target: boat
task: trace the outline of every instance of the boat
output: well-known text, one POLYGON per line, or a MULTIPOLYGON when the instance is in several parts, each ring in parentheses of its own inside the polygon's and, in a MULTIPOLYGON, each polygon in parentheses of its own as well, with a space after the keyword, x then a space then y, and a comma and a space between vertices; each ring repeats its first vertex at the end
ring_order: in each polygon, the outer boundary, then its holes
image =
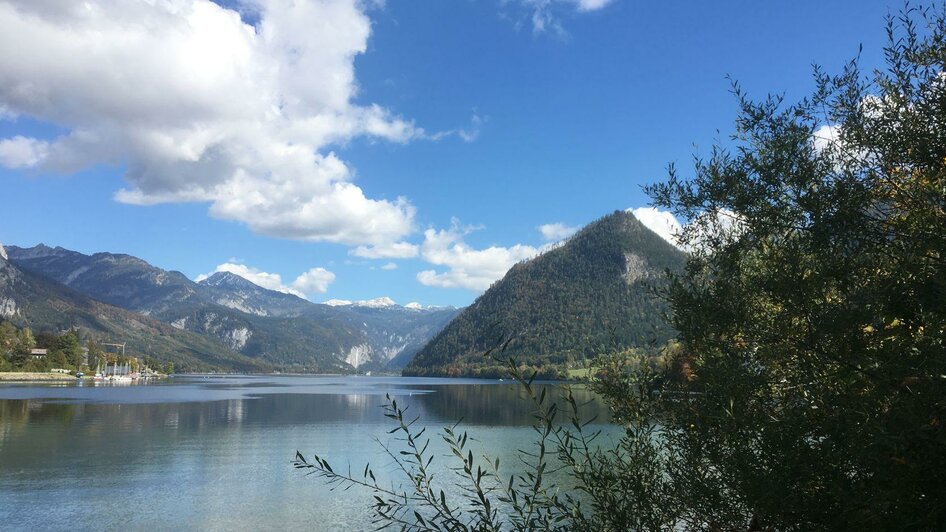
POLYGON ((106 375, 105 380, 114 383, 131 383, 133 380, 129 374, 130 370, 130 365, 124 364, 119 366, 117 362, 112 366, 111 376, 106 369, 106 375))

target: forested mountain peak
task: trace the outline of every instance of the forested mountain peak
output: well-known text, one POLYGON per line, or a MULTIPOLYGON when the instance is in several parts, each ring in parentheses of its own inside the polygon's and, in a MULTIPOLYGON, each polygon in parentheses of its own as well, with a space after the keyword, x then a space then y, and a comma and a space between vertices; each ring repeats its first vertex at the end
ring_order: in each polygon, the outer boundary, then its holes
POLYGON ((575 364, 604 350, 629 347, 644 347, 665 342, 673 333, 661 318, 665 306, 653 295, 652 288, 663 280, 663 271, 682 267, 686 255, 645 226, 629 212, 616 211, 588 225, 562 244, 533 259, 516 265, 433 339, 417 356, 406 370, 406 374, 479 374, 495 363, 482 359, 481 353, 513 337, 506 353, 534 365, 559 367, 575 364))

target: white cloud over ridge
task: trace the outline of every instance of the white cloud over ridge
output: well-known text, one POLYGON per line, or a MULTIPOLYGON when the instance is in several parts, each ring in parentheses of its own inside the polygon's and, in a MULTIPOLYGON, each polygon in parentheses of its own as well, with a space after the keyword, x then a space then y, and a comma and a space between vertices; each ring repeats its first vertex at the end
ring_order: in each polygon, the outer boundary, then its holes
POLYGON ((244 223, 255 232, 276 237, 386 248, 412 233, 415 209, 405 198, 370 198, 353 180, 352 170, 329 149, 361 135, 401 143, 430 136, 414 124, 377 105, 352 103, 358 92, 353 59, 366 50, 371 25, 360 0, 245 0, 259 22, 248 26, 238 12, 205 0, 51 2, 32 0, 0 0, 0 118, 25 116, 60 127, 68 132, 52 140, 18 136, 0 140, 0 165, 68 173, 99 164, 124 165, 128 188, 116 192, 117 201, 143 205, 171 202, 209 202, 212 216, 244 223))
POLYGON ((671 244, 681 249, 682 248, 676 237, 682 232, 683 228, 681 224, 672 213, 652 207, 627 208, 627 211, 632 213, 643 225, 671 244))
MULTIPOLYGON (((461 288, 477 292, 483 292, 494 282, 502 278, 512 266, 561 246, 564 240, 580 229, 560 222, 540 225, 538 229, 547 243, 538 247, 522 244, 507 246, 492 246, 481 249, 473 248, 464 241, 464 237, 479 228, 461 226, 455 218, 449 229, 429 229, 424 232, 424 240, 420 248, 420 258, 429 263, 447 268, 439 271, 432 269, 420 271, 415 278, 423 285, 442 288, 461 288)), ((683 228, 671 213, 648 207, 627 209, 647 227, 672 244, 679 247, 673 237, 683 228)))
POLYGON ((711 250, 706 244, 712 240, 723 239, 739 239, 744 231, 744 226, 739 215, 728 209, 720 209, 716 211, 706 211, 692 220, 684 227, 672 213, 651 207, 641 207, 628 209, 641 223, 671 244, 685 252, 696 253, 711 250), (687 229, 687 244, 681 243, 678 238, 687 229))
POLYGON ((306 294, 321 293, 327 292, 329 286, 336 278, 335 274, 321 267, 312 268, 298 276, 293 282, 291 286, 294 289, 306 294))
POLYGON ((538 226, 538 229, 542 235, 543 239, 549 242, 561 241, 575 233, 580 228, 576 227, 568 226, 560 222, 545 224, 538 226))
POLYGON ((303 298, 316 293, 325 293, 336 277, 334 273, 323 268, 312 268, 301 274, 289 285, 284 284, 280 274, 266 272, 253 267, 238 263, 227 262, 217 266, 214 271, 207 274, 198 275, 195 280, 199 282, 209 277, 215 273, 226 272, 235 274, 263 288, 294 295, 303 298))
POLYGON ((425 270, 417 273, 417 280, 423 285, 445 288, 463 288, 474 291, 483 291, 500 278, 516 263, 535 257, 543 250, 520 243, 510 247, 493 246, 483 249, 475 249, 466 244, 462 239, 474 229, 460 226, 455 219, 450 228, 441 230, 429 229, 425 231, 420 253, 424 260, 434 265, 447 267, 447 271, 425 270))

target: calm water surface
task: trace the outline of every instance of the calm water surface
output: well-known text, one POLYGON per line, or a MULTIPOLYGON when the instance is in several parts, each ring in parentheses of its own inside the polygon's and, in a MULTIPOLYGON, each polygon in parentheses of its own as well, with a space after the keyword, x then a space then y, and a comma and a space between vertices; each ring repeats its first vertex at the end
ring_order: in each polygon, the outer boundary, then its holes
MULTIPOLYGON (((222 530, 366 530, 370 527, 370 493, 360 491, 332 492, 317 479, 300 474, 289 464, 297 449, 309 457, 314 451, 329 459, 337 470, 350 462, 354 471, 361 472, 366 462, 371 462, 375 472, 401 482, 375 438, 396 445, 388 431, 392 426, 380 409, 386 393, 396 397, 434 431, 460 420, 476 439, 474 453, 501 457, 504 468, 515 467, 514 451, 534 440, 530 403, 521 399, 518 385, 494 381, 384 377, 210 377, 188 376, 137 386, 47 385, 0 385, 0 530, 168 530, 191 529, 222 530)), ((441 468, 450 465, 444 446, 433 443, 441 468)), ((444 489, 451 490, 452 478, 443 471, 444 489)), ((601 408, 592 403, 588 411, 593 416, 601 408)))

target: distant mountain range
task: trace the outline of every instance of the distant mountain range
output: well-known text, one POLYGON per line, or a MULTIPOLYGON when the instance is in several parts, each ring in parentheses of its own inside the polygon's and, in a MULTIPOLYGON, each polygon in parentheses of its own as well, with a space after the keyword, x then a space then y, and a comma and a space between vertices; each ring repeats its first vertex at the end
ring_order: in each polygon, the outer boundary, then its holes
MULTIPOLYGON (((160 269, 139 258, 121 254, 99 253, 88 255, 58 247, 52 248, 41 244, 32 248, 6 247, 9 263, 36 279, 44 279, 47 284, 59 285, 75 294, 167 324, 173 329, 197 335, 242 360, 247 359, 261 367, 303 372, 344 372, 372 370, 399 369, 459 311, 452 308, 422 309, 402 307, 389 300, 339 305, 316 304, 293 295, 262 288, 233 273, 219 272, 197 283, 179 272, 160 269)), ((22 292, 14 300, 29 302, 31 294, 22 292)), ((53 326, 49 319, 36 321, 32 326, 53 326)), ((60 321, 67 322, 72 318, 66 311, 60 321)))
POLYGON ((663 344, 675 334, 663 318, 666 305, 653 294, 653 288, 663 282, 665 270, 683 268, 686 255, 646 227, 629 212, 618 211, 587 226, 564 243, 531 260, 518 264, 461 313, 417 354, 405 369, 404 375, 490 375, 496 372, 499 362, 483 358, 483 353, 512 339, 505 353, 523 363, 552 369, 579 362, 602 352, 631 347, 645 347, 663 344))
POLYGON ((10 320, 19 325, 41 330, 61 331, 77 326, 101 340, 126 342, 129 350, 164 362, 173 362, 175 367, 193 371, 222 371, 257 372, 272 371, 271 365, 236 352, 213 340, 193 332, 176 329, 170 325, 139 313, 102 303, 59 283, 19 268, 8 261, 0 246, 0 319, 10 320))
POLYGON ((196 283, 180 272, 163 270, 133 256, 110 253, 87 255, 58 247, 0 247, 0 317, 39 329, 62 330, 75 325, 112 340, 126 341, 135 351, 190 371, 286 371, 338 373, 404 369, 405 375, 496 375, 499 361, 483 358, 482 353, 512 339, 505 354, 527 364, 548 369, 576 364, 607 350, 661 345, 675 334, 663 318, 665 305, 652 291, 664 280, 664 271, 683 268, 686 256, 625 211, 617 211, 585 227, 565 242, 513 268, 466 309, 401 306, 388 298, 360 301, 332 300, 320 305, 293 295, 263 288, 235 274, 222 271, 196 283))

